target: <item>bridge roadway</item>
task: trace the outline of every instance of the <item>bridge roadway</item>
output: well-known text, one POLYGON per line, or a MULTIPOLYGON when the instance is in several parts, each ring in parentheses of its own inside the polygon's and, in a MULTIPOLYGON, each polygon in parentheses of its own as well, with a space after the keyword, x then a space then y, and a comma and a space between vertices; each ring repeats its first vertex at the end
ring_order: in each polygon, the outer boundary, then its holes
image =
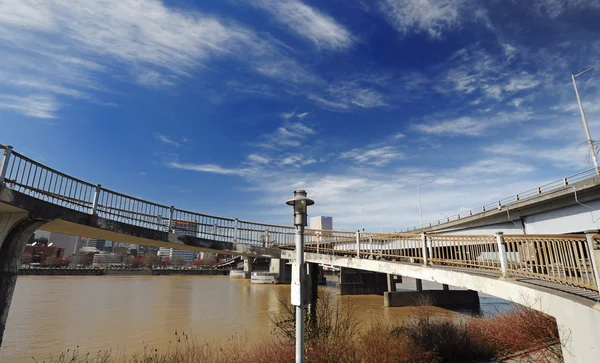
MULTIPOLYGON (((364 233, 343 231, 307 230, 305 258, 307 262, 366 270, 427 280, 474 290, 526 305, 555 317, 560 328, 564 355, 567 362, 593 362, 600 355, 600 308, 598 302, 598 271, 600 236, 593 234, 583 235, 467 236, 364 233)), ((254 223, 187 212, 130 197, 91 185, 51 169, 15 153, 11 162, 6 153, 0 168, 0 234, 0 343, 5 327, 23 246, 37 228, 45 230, 143 245, 247 256, 295 260, 295 254, 292 250, 293 227, 254 223), (76 191, 95 190, 84 197, 75 197, 76 191), (21 163, 29 165, 21 170, 21 163)))

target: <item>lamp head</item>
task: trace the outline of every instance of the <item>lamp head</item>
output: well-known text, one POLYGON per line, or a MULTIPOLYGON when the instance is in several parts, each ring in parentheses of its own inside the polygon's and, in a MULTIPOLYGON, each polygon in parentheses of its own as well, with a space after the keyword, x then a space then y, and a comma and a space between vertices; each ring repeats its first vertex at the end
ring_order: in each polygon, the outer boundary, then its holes
POLYGON ((308 198, 306 191, 302 190, 294 190, 294 197, 286 202, 286 204, 294 207, 294 224, 306 226, 307 224, 307 207, 314 204, 314 201, 308 198))

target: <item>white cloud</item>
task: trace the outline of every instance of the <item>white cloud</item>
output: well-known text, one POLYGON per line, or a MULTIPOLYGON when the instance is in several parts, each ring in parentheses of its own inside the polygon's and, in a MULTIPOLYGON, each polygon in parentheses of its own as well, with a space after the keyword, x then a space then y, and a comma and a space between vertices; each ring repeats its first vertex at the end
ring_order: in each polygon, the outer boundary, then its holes
POLYGON ((172 168, 193 171, 226 175, 236 175, 240 176, 247 175, 251 172, 251 169, 227 169, 215 164, 183 164, 176 162, 170 162, 165 165, 172 168))
POLYGON ((482 121, 468 117, 462 117, 457 119, 444 121, 433 124, 419 124, 414 126, 415 130, 426 134, 445 135, 453 136, 457 135, 480 136, 487 127, 482 121))
POLYGON ((258 0, 253 2, 253 4, 262 8, 271 13, 277 21, 289 27, 297 34, 311 41, 317 46, 323 48, 336 49, 344 49, 350 47, 353 42, 353 38, 349 30, 338 23, 331 17, 297 0, 258 0))
POLYGON ((299 122, 291 122, 277 128, 275 132, 263 135, 264 141, 256 145, 260 147, 274 149, 292 147, 300 147, 303 141, 307 136, 316 133, 313 129, 299 122))
POLYGON ((381 146, 383 147, 365 148, 357 148, 340 154, 340 158, 353 160, 361 164, 367 164, 377 166, 379 167, 387 164, 394 160, 406 158, 404 154, 396 150, 391 146, 381 146))
POLYGON ((445 120, 432 123, 423 123, 414 125, 413 128, 417 131, 427 134, 437 135, 444 136, 442 135, 454 136, 458 135, 471 136, 479 136, 484 135, 484 131, 494 128, 498 128, 511 123, 517 123, 531 119, 531 113, 524 111, 517 111, 512 113, 500 112, 492 116, 470 117, 466 116, 455 119, 445 120))
POLYGON ((0 109, 5 109, 15 111, 27 116, 38 118, 49 119, 57 118, 56 111, 60 109, 61 106, 54 97, 46 95, 28 95, 24 96, 8 95, 4 95, 0 94, 0 109))
POLYGON ((516 142, 508 142, 491 145, 481 149, 486 153, 494 155, 519 157, 524 160, 536 160, 551 163, 553 167, 582 170, 581 169, 592 167, 588 157, 589 151, 587 144, 557 144, 554 138, 552 147, 544 146, 539 144, 534 147, 528 143, 516 142))
POLYGON ((439 38, 443 32, 451 29, 460 27, 464 21, 469 21, 475 19, 487 21, 486 13, 474 3, 466 0, 381 0, 381 10, 400 33, 405 34, 411 31, 422 32, 426 33, 432 38, 439 38))
POLYGON ((516 174, 529 173, 535 171, 535 167, 528 164, 505 158, 494 158, 490 159, 479 160, 466 165, 457 170, 456 174, 465 177, 475 177, 492 174, 516 174))
POLYGON ((308 158, 302 154, 291 154, 279 160, 278 164, 281 166, 290 166, 299 167, 316 163, 317 161, 313 158, 308 158))
POLYGON ((158 133, 154 133, 154 137, 160 141, 166 144, 172 145, 178 147, 182 146, 181 145, 180 143, 173 140, 162 134, 158 133))
POLYGON ((304 113, 297 114, 296 117, 300 119, 302 119, 308 115, 309 114, 308 112, 304 112, 304 113))
MULTIPOLYGON (((0 81, 14 89, 2 91, 16 94, 44 92, 44 97, 54 96, 54 102, 60 105, 63 97, 77 98, 99 103, 91 93, 107 90, 100 79, 108 73, 116 80, 134 82, 143 86, 155 88, 172 87, 201 69, 215 59, 226 57, 242 63, 259 74, 284 83, 303 84, 315 83, 321 81, 285 53, 290 50, 265 34, 258 35, 253 31, 237 24, 195 11, 185 11, 170 7, 160 0, 106 0, 102 1, 70 0, 42 1, 32 0, 5 0, 0 6, 0 55, 3 62, 0 72, 0 81)), ((55 117, 49 110, 41 115, 55 117)))
POLYGON ((395 134, 393 138, 396 139, 401 139, 406 137, 406 135, 405 134, 400 132, 400 133, 395 134))
POLYGON ((600 1, 596 0, 533 0, 533 6, 539 16, 546 16, 552 18, 560 17, 563 13, 568 12, 581 11, 587 9, 591 10, 600 8, 600 1))
POLYGON ((256 154, 252 154, 247 157, 250 162, 256 164, 269 164, 271 160, 268 157, 256 154))

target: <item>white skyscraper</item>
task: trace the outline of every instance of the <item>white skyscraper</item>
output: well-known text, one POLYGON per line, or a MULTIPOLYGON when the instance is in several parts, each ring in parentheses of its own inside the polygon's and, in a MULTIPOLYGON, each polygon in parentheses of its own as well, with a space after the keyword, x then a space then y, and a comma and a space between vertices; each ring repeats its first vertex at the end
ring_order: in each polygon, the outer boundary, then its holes
POLYGON ((333 230, 333 219, 332 217, 322 216, 317 216, 315 217, 311 217, 309 222, 310 228, 309 226, 310 229, 329 230, 333 230))

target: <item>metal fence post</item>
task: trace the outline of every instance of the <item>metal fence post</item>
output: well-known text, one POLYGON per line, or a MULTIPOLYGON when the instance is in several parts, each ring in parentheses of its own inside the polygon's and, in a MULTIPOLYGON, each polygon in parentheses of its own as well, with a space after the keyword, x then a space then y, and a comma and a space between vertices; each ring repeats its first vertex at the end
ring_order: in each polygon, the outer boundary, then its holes
POLYGON ((92 205, 90 212, 91 215, 95 215, 97 214, 97 210, 99 198, 99 195, 101 190, 101 186, 99 183, 96 187, 94 194, 92 205))
POLYGON ((495 234, 497 245, 502 277, 507 278, 511 276, 508 271, 508 267, 507 254, 506 244, 503 237, 503 232, 498 232, 495 234))
POLYGON ((356 248, 357 258, 360 258, 360 230, 357 230, 356 235, 356 248))
POLYGON ((170 206, 169 216, 167 228, 167 232, 171 232, 173 223, 174 210, 174 206, 170 206))
POLYGON ((239 219, 237 218, 235 218, 234 231, 234 243, 237 243, 238 241, 239 235, 238 237, 239 228, 238 230, 239 226, 238 228, 239 223, 239 219))
POLYGON ((598 231, 585 231, 586 235, 586 239, 587 241, 590 254, 590 258, 595 279, 595 280, 600 292, 600 242, 597 242, 593 237, 593 235, 598 233, 598 231))
POLYGON ((12 146, 6 146, 6 148, 4 151, 2 159, 0 166, 0 184, 3 183, 8 169, 8 166, 12 152, 12 146))
POLYGON ((427 238, 425 233, 421 233, 422 255, 423 253, 423 265, 427 266, 428 262, 428 253, 427 238))

